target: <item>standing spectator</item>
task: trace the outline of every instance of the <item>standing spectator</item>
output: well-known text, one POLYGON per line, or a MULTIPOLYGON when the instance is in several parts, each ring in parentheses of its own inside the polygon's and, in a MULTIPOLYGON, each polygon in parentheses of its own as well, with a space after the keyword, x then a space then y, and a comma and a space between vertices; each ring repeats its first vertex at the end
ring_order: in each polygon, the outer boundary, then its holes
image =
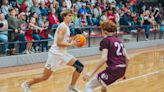
MULTIPOLYGON (((49 21, 45 21, 44 24, 44 30, 40 30, 40 33, 39 34, 41 38, 41 40, 48 40, 49 31, 48 27, 49 29, 49 21)), ((44 51, 48 51, 48 41, 42 41, 41 43, 42 47, 41 45, 42 49, 41 47, 42 53, 44 51)), ((51 38, 51 40, 52 40, 52 39, 51 38)))
POLYGON ((7 30, 8 28, 8 24, 6 19, 5 18, 4 14, 2 13, 0 13, 0 42, 3 42, 3 51, 4 55, 7 55, 8 42, 7 44, 8 40, 8 30, 7 30))
POLYGON ((26 48, 26 45, 25 40, 26 42, 25 35, 25 30, 27 30, 27 28, 28 24, 26 20, 27 20, 27 17, 25 13, 23 12, 21 12, 18 17, 19 17, 19 19, 21 22, 20 27, 20 31, 21 29, 20 34, 18 40, 20 41, 24 41, 20 43, 19 44, 19 53, 22 54, 23 54, 26 48))
MULTIPOLYGON (((14 8, 10 8, 9 10, 10 14, 8 18, 9 29, 12 29, 14 31, 10 31, 8 32, 9 42, 14 42, 18 40, 19 34, 20 22, 16 17, 16 10, 14 8)), ((9 43, 10 54, 13 55, 15 54, 15 47, 13 43, 11 43, 10 45, 9 43)))
POLYGON ((9 4, 8 0, 3 0, 1 8, 3 15, 4 13, 5 18, 7 18, 9 13, 9 11, 8 11, 11 6, 9 4))
POLYGON ((153 19, 151 15, 150 16, 150 11, 148 10, 146 10, 144 16, 144 24, 143 22, 144 26, 146 39, 144 40, 148 40, 149 36, 150 29, 150 25, 153 24, 153 19))
POLYGON ((156 22, 158 30, 160 29, 160 25, 162 20, 161 19, 160 11, 158 7, 155 7, 153 14, 153 16, 156 22))
POLYGON ((39 29, 39 30, 43 30, 43 29, 37 26, 36 23, 36 19, 33 17, 31 17, 30 20, 30 22, 28 26, 28 30, 26 30, 25 35, 26 39, 28 42, 26 48, 25 53, 28 54, 32 53, 32 41, 34 40, 33 35, 34 30, 39 29))

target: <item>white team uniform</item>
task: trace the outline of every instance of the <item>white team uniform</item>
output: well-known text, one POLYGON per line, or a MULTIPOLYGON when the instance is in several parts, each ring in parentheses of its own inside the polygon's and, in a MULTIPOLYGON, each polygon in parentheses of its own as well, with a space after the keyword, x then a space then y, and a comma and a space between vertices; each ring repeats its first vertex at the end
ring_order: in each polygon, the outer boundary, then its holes
POLYGON ((67 52, 67 47, 64 48, 60 47, 57 46, 57 39, 58 35, 57 32, 61 30, 58 28, 63 27, 66 27, 66 34, 64 36, 64 42, 68 43, 68 42, 70 38, 70 30, 68 26, 63 22, 58 26, 58 27, 56 30, 54 37, 54 42, 50 49, 48 53, 48 57, 47 61, 45 65, 46 68, 49 69, 53 70, 57 68, 62 65, 67 64, 70 60, 74 58, 74 56, 73 56, 68 53, 67 52))

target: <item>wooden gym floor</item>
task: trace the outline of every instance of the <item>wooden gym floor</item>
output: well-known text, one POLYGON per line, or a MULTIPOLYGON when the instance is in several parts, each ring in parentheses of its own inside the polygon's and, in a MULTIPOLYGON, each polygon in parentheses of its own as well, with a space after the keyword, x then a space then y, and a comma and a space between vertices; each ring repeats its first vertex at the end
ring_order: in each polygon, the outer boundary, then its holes
MULTIPOLYGON (((131 61, 127 69, 126 75, 127 79, 123 80, 119 80, 113 84, 108 87, 108 92, 164 92, 164 46, 157 46, 155 47, 144 48, 142 49, 128 50, 128 52, 131 58, 131 61)), ((0 68, 0 92, 23 92, 20 86, 22 82, 30 78, 36 77, 41 75, 43 69, 44 63, 40 64, 36 64, 21 66, 6 68, 0 68)), ((32 92, 66 92, 66 90, 70 82, 72 73, 73 72, 73 68, 66 66, 56 70, 48 80, 32 86, 32 88, 31 86, 32 92)), ((95 55, 97 56, 92 56, 80 58, 79 59, 84 63, 85 67, 84 71, 78 81, 77 86, 79 89, 84 90, 86 84, 87 83, 82 80, 82 76, 86 71, 90 70, 95 66, 99 59, 100 55, 95 55)), ((94 91, 95 92, 100 92, 99 88, 94 91)), ((100 71, 106 67, 104 66, 100 71)), ((3 61, 6 62, 8 61, 3 61)))

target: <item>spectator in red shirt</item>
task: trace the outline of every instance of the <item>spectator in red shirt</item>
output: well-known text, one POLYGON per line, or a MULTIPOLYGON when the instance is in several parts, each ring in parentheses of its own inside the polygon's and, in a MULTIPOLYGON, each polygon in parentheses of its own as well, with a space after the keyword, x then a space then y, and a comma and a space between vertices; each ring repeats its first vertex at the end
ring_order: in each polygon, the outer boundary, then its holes
POLYGON ((54 10, 52 7, 51 11, 48 16, 48 19, 50 23, 53 28, 57 28, 57 26, 58 26, 60 22, 56 14, 55 8, 54 10))
POLYGON ((107 17, 110 21, 111 20, 116 23, 115 18, 115 16, 111 9, 108 11, 107 17))
POLYGON ((20 9, 23 13, 26 9, 27 5, 27 2, 28 4, 27 0, 23 0, 25 1, 20 5, 20 9))

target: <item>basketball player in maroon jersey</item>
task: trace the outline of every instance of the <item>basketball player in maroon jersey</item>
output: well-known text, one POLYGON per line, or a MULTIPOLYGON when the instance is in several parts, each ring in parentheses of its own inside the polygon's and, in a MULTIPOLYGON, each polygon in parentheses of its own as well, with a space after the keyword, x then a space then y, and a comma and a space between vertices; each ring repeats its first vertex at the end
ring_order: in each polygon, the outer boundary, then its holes
POLYGON ((85 92, 93 92, 93 89, 97 87, 101 87, 101 92, 107 92, 107 86, 111 84, 117 80, 123 77, 125 73, 127 65, 127 63, 129 60, 129 58, 127 54, 123 44, 119 39, 114 36, 114 34, 116 31, 117 27, 115 23, 113 21, 109 20, 110 21, 104 21, 100 26, 104 36, 106 37, 100 42, 100 51, 102 51, 101 59, 100 59, 98 64, 97 65, 92 71, 85 74, 83 78, 84 78, 85 81, 88 81, 96 72, 99 69, 106 63, 107 65, 106 69, 105 69, 99 73, 89 81, 85 89, 85 92))

